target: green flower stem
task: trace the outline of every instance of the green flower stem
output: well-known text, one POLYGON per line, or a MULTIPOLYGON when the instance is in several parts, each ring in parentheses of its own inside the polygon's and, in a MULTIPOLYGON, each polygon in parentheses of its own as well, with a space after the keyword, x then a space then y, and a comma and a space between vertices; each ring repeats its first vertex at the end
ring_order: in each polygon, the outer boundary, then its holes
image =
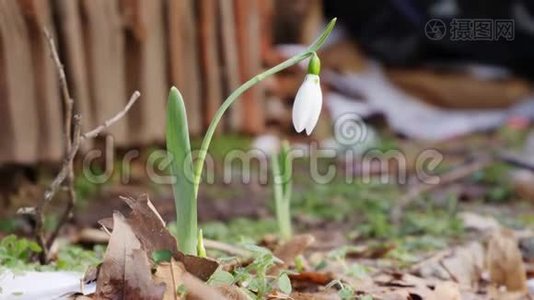
POLYGON ((287 190, 287 186, 291 185, 288 177, 286 173, 287 167, 284 166, 285 165, 288 160, 286 156, 281 154, 274 154, 271 158, 271 165, 273 176, 273 195, 275 203, 275 210, 277 222, 279 228, 280 236, 283 241, 288 241, 292 235, 292 231, 290 209, 291 192, 287 190), (283 165, 285 170, 281 170, 281 166, 283 165))
POLYGON ((194 173, 194 194, 196 199, 198 195, 198 189, 200 182, 205 159, 214 133, 225 111, 245 92, 252 87, 266 78, 296 64, 312 56, 324 43, 334 28, 336 21, 336 17, 329 22, 329 23, 321 35, 302 53, 292 57, 281 63, 253 77, 231 93, 226 99, 217 111, 209 126, 200 148, 199 153, 198 160, 196 163, 194 173))

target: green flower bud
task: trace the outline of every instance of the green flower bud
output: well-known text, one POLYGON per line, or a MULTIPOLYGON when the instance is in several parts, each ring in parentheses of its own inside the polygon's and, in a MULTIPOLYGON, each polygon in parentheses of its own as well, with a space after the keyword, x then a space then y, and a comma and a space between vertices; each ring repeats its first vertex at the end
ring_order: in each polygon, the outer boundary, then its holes
POLYGON ((316 53, 314 52, 312 56, 310 58, 308 68, 308 74, 319 75, 320 71, 320 60, 316 53))

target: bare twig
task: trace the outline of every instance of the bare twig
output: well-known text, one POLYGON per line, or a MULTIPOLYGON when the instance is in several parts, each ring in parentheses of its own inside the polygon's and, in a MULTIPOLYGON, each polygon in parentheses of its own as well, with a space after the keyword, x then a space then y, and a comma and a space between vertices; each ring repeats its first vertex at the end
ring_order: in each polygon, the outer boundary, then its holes
MULTIPOLYGON (((173 260, 171 257, 170 264, 170 270, 172 279, 172 283, 173 291, 178 291, 177 290, 176 283, 176 279, 173 268, 173 260)), ((174 297, 174 300, 176 300, 178 299, 177 292, 173 293, 174 297)))
POLYGON ((74 142, 71 146, 68 159, 66 168, 67 172, 65 183, 67 187, 68 200, 67 205, 60 217, 58 224, 48 239, 46 245, 47 249, 50 249, 58 234, 63 224, 67 223, 67 222, 72 216, 72 211, 74 208, 76 201, 76 195, 74 187, 74 180, 73 161, 76 154, 79 148, 80 142, 80 116, 75 114, 74 121, 74 142))
MULTIPOLYGON (((57 71, 65 110, 64 113, 64 156, 69 159, 64 160, 64 164, 66 171, 64 175, 64 179, 53 187, 56 191, 63 181, 67 191, 68 197, 67 207, 60 220, 61 220, 56 229, 52 234, 52 238, 45 242, 43 226, 44 220, 44 206, 46 202, 41 203, 37 210, 37 217, 38 219, 36 229, 38 235, 40 235, 39 242, 43 250, 41 254, 41 262, 43 263, 47 261, 48 250, 56 236, 63 223, 61 221, 66 222, 76 201, 76 195, 74 191, 73 159, 67 157, 71 154, 75 155, 76 151, 72 151, 73 146, 72 131, 73 118, 74 102, 70 94, 63 65, 60 60, 56 46, 51 35, 45 27, 43 32, 48 42, 51 57, 55 64, 57 71)), ((75 122, 79 123, 79 119, 75 122)), ((79 127, 78 132, 79 135, 79 127)))
POLYGON ((63 225, 70 219, 76 200, 76 194, 74 188, 74 180, 73 161, 79 149, 80 142, 88 138, 93 138, 118 121, 125 115, 140 96, 139 91, 134 92, 125 108, 119 112, 113 117, 94 129, 81 135, 80 115, 76 114, 73 118, 74 102, 70 94, 65 72, 52 37, 46 29, 42 29, 48 43, 51 53, 51 57, 55 64, 57 71, 65 109, 64 120, 65 135, 64 144, 65 151, 63 162, 61 169, 49 186, 45 192, 43 198, 38 204, 35 211, 36 219, 36 225, 35 234, 37 241, 42 249, 40 259, 42 263, 46 263, 48 259, 48 252, 63 225), (47 238, 43 227, 45 215, 44 210, 60 188, 63 183, 68 194, 68 203, 60 218, 59 223, 51 234, 49 238, 47 238), (72 130, 74 126, 74 137, 72 130))
POLYGON ((497 158, 502 161, 510 165, 518 168, 527 170, 532 171, 534 172, 534 165, 531 161, 520 156, 514 156, 513 154, 507 153, 501 152, 503 153, 497 154, 497 158))
POLYGON ((123 117, 128 112, 135 102, 139 99, 140 95, 141 95, 139 91, 134 91, 125 107, 113 117, 105 121, 105 122, 94 129, 88 132, 84 133, 81 137, 83 139, 92 138, 96 137, 103 131, 111 126, 123 117))
POLYGON ((428 184, 422 183, 415 186, 407 193, 400 198, 391 212, 391 219, 393 223, 398 224, 401 220, 403 211, 405 207, 422 195, 432 191, 440 187, 445 186, 468 176, 490 165, 494 161, 488 157, 483 158, 461 166, 450 171, 440 176, 439 184, 428 184))

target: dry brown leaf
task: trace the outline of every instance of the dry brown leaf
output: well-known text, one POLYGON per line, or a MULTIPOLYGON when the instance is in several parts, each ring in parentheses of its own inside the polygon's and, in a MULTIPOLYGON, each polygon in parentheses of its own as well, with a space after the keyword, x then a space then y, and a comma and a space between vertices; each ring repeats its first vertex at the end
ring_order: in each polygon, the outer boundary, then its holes
MULTIPOLYGON (((184 264, 186 270, 190 273, 205 281, 209 278, 218 267, 218 263, 213 260, 190 255, 186 255, 179 251, 177 246, 177 242, 173 235, 168 231, 161 217, 157 212, 145 193, 136 199, 123 197, 122 198, 132 210, 126 219, 141 244, 142 249, 150 256, 154 251, 163 250, 170 250, 174 258, 184 264)), ((113 223, 107 219, 103 219, 98 222, 104 226, 109 228, 113 228, 113 223)))
POLYGON ((390 251, 394 250, 396 245, 393 243, 381 243, 377 245, 363 245, 351 250, 346 252, 346 257, 352 259, 376 259, 381 258, 388 254, 390 251))
POLYGON ((164 294, 163 300, 173 300, 177 299, 176 293, 177 289, 182 283, 181 279, 185 271, 182 264, 173 260, 171 269, 171 262, 165 262, 161 263, 157 266, 156 271, 153 276, 155 282, 160 283, 164 283, 167 287, 164 294))
POLYGON ((464 228, 477 231, 483 231, 481 232, 487 231, 491 232, 500 228, 500 224, 492 217, 484 216, 470 212, 463 212, 459 214, 459 217, 462 221, 464 228))
POLYGON ((129 198, 126 202, 132 210, 128 218, 128 222, 133 228, 143 247, 148 254, 158 250, 168 250, 172 252, 175 259, 183 263, 187 272, 192 274, 205 281, 209 278, 218 267, 218 263, 210 259, 189 255, 185 255, 177 249, 177 241, 168 230, 165 226, 165 224, 146 195, 141 195, 136 200, 129 198))
POLYGON ((121 198, 127 203, 131 210, 127 218, 127 222, 131 227, 147 253, 151 254, 155 251, 162 250, 168 250, 174 253, 178 253, 177 244, 176 240, 165 227, 165 225, 160 216, 156 214, 149 204, 149 200, 146 194, 143 194, 136 199, 128 198, 121 198))
POLYGON ((213 287, 208 285, 196 277, 186 272, 182 276, 183 283, 187 291, 187 300, 223 300, 228 299, 220 293, 217 289, 213 287))
POLYGON ((297 281, 302 281, 312 283, 319 285, 326 285, 335 279, 331 273, 321 272, 314 272, 312 271, 308 272, 304 271, 297 274, 290 274, 289 276, 292 282, 297 281))
MULTIPOLYGON (((186 299, 210 300, 214 299, 221 300, 227 299, 219 290, 206 284, 195 276, 187 273, 182 263, 172 260, 172 263, 166 262, 158 264, 156 271, 153 277, 156 282, 163 283, 167 286, 163 300, 171 300, 180 299, 176 293, 177 287, 184 286, 186 291, 186 299)), ((240 298, 229 298, 228 299, 236 300, 240 298)))
POLYGON ((533 299, 526 296, 528 295, 524 292, 510 292, 500 289, 495 288, 497 287, 492 286, 489 288, 488 295, 488 299, 503 300, 522 300, 533 299))
POLYGON ((307 234, 302 235, 298 235, 294 237, 289 241, 283 244, 275 250, 273 254, 287 264, 291 264, 297 256, 302 254, 306 249, 312 245, 315 240, 314 236, 307 234))
POLYGON ((307 234, 295 236, 290 240, 280 246, 274 250, 273 254, 282 261, 285 263, 283 264, 279 264, 274 266, 269 270, 268 274, 277 274, 282 269, 292 265, 296 257, 302 254, 306 249, 312 245, 315 240, 314 236, 307 234))
POLYGON ((472 242, 465 246, 459 247, 454 249, 452 255, 441 260, 441 264, 448 273, 451 279, 459 284, 461 289, 473 290, 474 291, 478 290, 479 283, 482 277, 482 273, 484 269, 484 260, 485 254, 484 247, 478 242, 472 242))
POLYGON ((383 273, 373 277, 375 286, 366 286, 361 289, 369 294, 373 295, 374 299, 414 299, 437 300, 443 300, 436 297, 433 290, 429 288, 435 285, 435 281, 425 279, 406 273, 392 272, 394 273, 383 273))
POLYGON ((459 289, 458 284, 454 283, 455 282, 445 281, 447 282, 438 283, 435 288, 434 291, 435 298, 439 300, 462 300, 462 297, 459 289))
POLYGON ((152 280, 150 267, 148 258, 145 252, 141 250, 141 245, 132 229, 120 213, 115 212, 113 216, 114 229, 107 248, 102 265, 98 274, 97 285, 95 295, 97 299, 151 299, 158 300, 162 299, 165 289, 165 285, 159 284, 155 284, 152 280))
POLYGON ((488 243, 488 247, 486 259, 487 265, 490 275, 491 282, 495 287, 499 288, 502 286, 506 287, 506 292, 515 292, 526 293, 527 289, 527 284, 525 266, 523 262, 521 253, 518 246, 518 241, 513 231, 506 229, 502 229, 492 234, 488 243))
POLYGON ((228 285, 224 286, 219 286, 215 288, 225 297, 232 300, 249 300, 250 298, 238 287, 234 285, 231 286, 228 285))

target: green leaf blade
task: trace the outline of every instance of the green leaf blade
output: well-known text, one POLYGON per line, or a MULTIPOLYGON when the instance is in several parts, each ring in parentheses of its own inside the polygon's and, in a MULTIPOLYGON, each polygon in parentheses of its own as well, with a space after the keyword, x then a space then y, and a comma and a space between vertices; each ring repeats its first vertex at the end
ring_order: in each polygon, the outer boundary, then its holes
POLYGON ((178 246, 180 250, 187 254, 193 255, 197 255, 197 206, 193 180, 193 166, 187 118, 184 101, 182 96, 176 87, 172 87, 169 92, 167 112, 166 134, 167 150, 170 155, 172 160, 171 167, 171 173, 175 180, 173 188, 177 217, 178 246))

